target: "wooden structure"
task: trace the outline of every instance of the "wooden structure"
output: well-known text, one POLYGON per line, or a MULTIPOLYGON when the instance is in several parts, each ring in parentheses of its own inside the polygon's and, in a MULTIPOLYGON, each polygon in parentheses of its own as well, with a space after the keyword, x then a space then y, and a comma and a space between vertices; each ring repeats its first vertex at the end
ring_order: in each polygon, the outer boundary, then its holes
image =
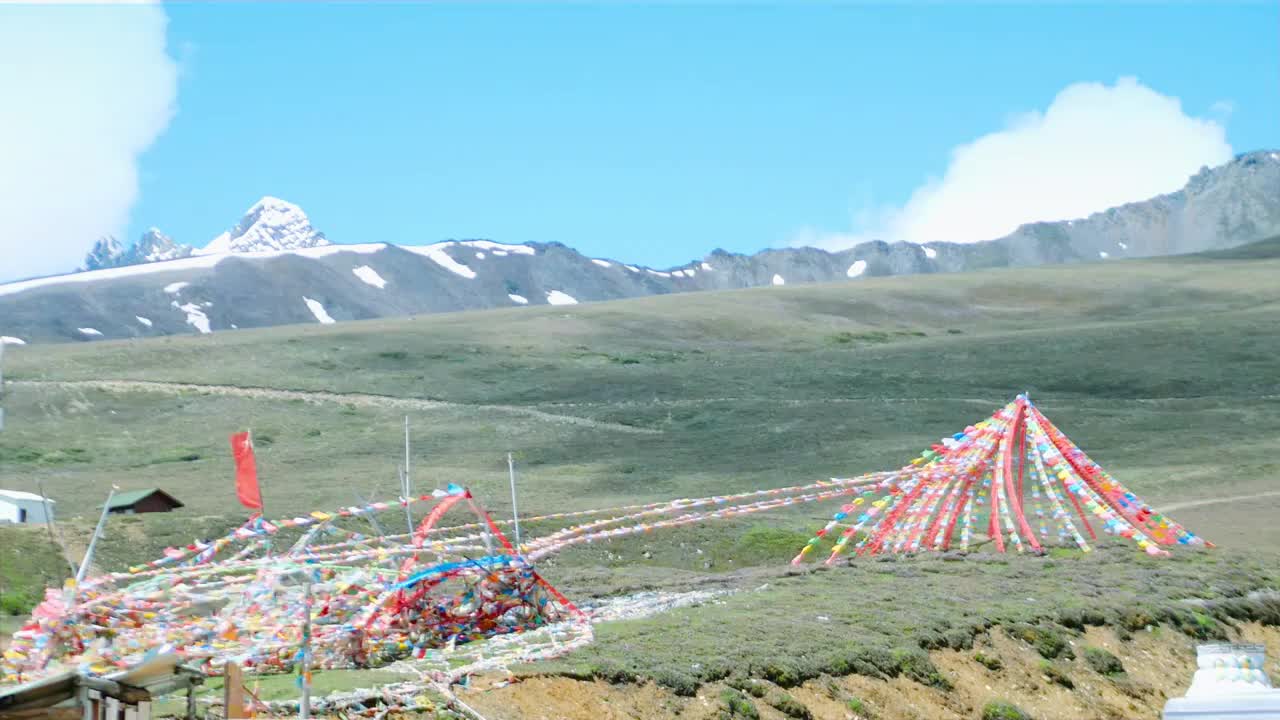
POLYGON ((151 489, 116 493, 112 496, 107 509, 110 514, 136 514, 158 512, 169 512, 177 508, 185 507, 183 503, 161 489, 151 489))
POLYGON ((164 655, 145 662, 128 670, 103 677, 88 676, 70 672, 0 692, 0 720, 25 720, 37 718, 48 718, 54 720, 151 720, 151 706, 154 698, 183 691, 187 692, 187 717, 194 717, 194 689, 204 682, 205 676, 199 672, 180 665, 178 655, 164 655))

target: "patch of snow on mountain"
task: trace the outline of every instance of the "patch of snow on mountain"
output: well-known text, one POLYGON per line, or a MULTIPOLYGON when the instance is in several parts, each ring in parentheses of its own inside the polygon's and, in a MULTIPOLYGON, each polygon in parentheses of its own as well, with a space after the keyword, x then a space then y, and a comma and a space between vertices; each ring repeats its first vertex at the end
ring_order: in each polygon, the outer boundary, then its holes
POLYGON ((701 262, 701 269, 705 271, 712 271, 713 267, 707 262, 701 262))
POLYGON ((1101 259, 1105 259, 1109 258, 1109 254, 1107 252, 1103 251, 1099 251, 1099 256, 1101 259))
POLYGON ((335 320, 329 315, 323 305, 319 302, 303 296, 303 300, 306 305, 317 321, 323 324, 334 324, 335 320))
POLYGON ((667 278, 671 277, 671 273, 668 272, 658 271, 646 268, 646 272, 656 276, 667 278))
POLYGON ((384 289, 388 282, 383 278, 371 267, 366 265, 357 267, 352 269, 352 273, 359 279, 367 284, 379 289, 384 289))
POLYGON ((194 250, 194 255, 212 255, 231 253, 231 236, 230 232, 223 232, 203 248, 198 248, 194 250))
POLYGON ((505 257, 510 254, 506 252, 501 250, 494 250, 490 252, 495 256, 501 257, 505 257))
POLYGON ((775 274, 772 279, 772 284, 776 286, 780 286, 785 285, 785 280, 780 274, 775 274))
POLYGON ((455 244, 451 241, 427 246, 407 247, 403 249, 427 257, 442 267, 464 278, 473 279, 477 277, 476 273, 469 267, 457 262, 443 250, 455 244))
POLYGON ((134 265, 61 275, 9 283, 0 285, 0 295, 10 295, 37 288, 70 283, 82 283, 169 271, 213 267, 226 256, 215 256, 184 259, 152 264, 134 265))
POLYGON ((176 294, 191 284, 188 282, 175 282, 164 287, 163 291, 167 294, 176 294))
POLYGON ((696 270, 691 267, 686 269, 685 268, 686 277, 693 278, 696 274, 696 270))
POLYGON ((592 258, 591 262, 603 268, 608 268, 612 266, 612 263, 604 260, 592 258))
POLYGON ((140 316, 135 316, 136 320, 141 324, 149 328, 153 327, 153 321, 148 318, 140 316))
POLYGON ((280 199, 268 196, 261 199, 250 208, 235 227, 220 235, 204 248, 195 252, 200 255, 217 254, 231 252, 254 252, 311 248, 330 244, 323 234, 315 230, 304 212, 298 206, 280 199))
POLYGON ((78 332, 84 335, 89 336, 94 336, 99 337, 103 335, 99 330, 92 328, 77 328, 78 332))
POLYGON ((936 259, 937 255, 937 251, 930 247, 926 246, 922 246, 923 251, 928 259, 936 259))
POLYGON ((137 276, 157 273, 211 268, 231 257, 258 260, 293 255, 314 259, 344 252, 363 254, 375 253, 387 247, 385 243, 370 244, 334 245, 288 250, 276 250, 257 252, 233 252, 213 253, 201 252, 194 256, 181 259, 133 265, 33 279, 0 285, 0 296, 14 294, 38 288, 71 283, 83 283, 137 276))
POLYGON ((194 303, 187 303, 178 307, 178 309, 186 313, 186 323, 193 326, 202 334, 208 334, 212 333, 209 319, 200 306, 194 303))
POLYGON ((249 254, 253 257, 276 257, 282 255, 291 254, 309 258, 318 258, 346 252, 361 254, 370 254, 375 253, 388 247, 387 243, 370 243, 368 244, 328 244, 321 246, 293 249, 274 251, 266 251, 249 254))
POLYGON ((486 258, 485 253, 481 252, 476 252, 475 255, 476 258, 482 260, 486 258))
POLYGON ((675 270, 671 272, 671 276, 680 277, 685 277, 685 270, 675 270))
POLYGON ((474 240, 472 241, 464 241, 459 244, 472 248, 491 251, 496 254, 500 252, 508 254, 527 255, 532 256, 537 254, 534 248, 526 245, 512 245, 483 240, 474 240))
POLYGON ((628 265, 624 265, 623 267, 629 271, 635 273, 637 273, 641 271, 636 267, 628 265))
POLYGON ((577 300, 571 296, 559 290, 546 291, 547 302, 552 305, 572 305, 579 304, 577 300))
POLYGON ((1122 249, 1126 250, 1128 249, 1128 245, 1126 243, 1117 241, 1118 246, 1122 249))
POLYGON ((847 270, 846 275, 851 278, 861 276, 865 271, 868 263, 864 260, 857 260, 847 270))
POLYGON ((0 336, 0 344, 17 346, 26 345, 26 341, 20 338, 11 336, 0 336))
POLYGON ((516 294, 508 294, 508 296, 511 300, 517 304, 522 305, 526 305, 529 303, 528 299, 520 295, 516 294))

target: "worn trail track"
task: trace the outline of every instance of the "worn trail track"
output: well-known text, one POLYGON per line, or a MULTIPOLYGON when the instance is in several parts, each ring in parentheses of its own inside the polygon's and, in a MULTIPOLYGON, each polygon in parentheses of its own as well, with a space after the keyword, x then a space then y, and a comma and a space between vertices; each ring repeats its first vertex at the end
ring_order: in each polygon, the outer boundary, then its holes
POLYGON ((1190 500, 1166 504, 1161 507, 1166 511, 1172 511, 1215 504, 1246 501, 1272 497, 1280 497, 1280 491, 1267 491, 1255 494, 1235 496, 1223 496, 1190 500))
POLYGON ((111 392, 147 392, 173 394, 189 393, 258 399, 347 404, 365 407, 391 408, 417 410, 463 409, 520 415, 548 422, 633 434, 660 435, 661 430, 631 426, 569 415, 554 414, 522 406, 472 404, 356 393, 341 393, 220 385, 124 380, 56 381, 16 380, 5 383, 16 388, 22 387, 97 390, 111 392))

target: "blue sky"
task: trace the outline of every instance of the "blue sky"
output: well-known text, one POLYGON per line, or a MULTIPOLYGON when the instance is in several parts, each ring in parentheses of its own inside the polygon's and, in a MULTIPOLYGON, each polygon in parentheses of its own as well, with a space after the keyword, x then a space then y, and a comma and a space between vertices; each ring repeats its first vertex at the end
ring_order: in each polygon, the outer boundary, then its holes
MULTIPOLYGON (((879 228, 863 215, 902 208, 921 185, 947 172, 953 149, 1006 127, 1023 113, 1046 110, 1064 88, 1080 82, 1106 83, 1128 76, 1155 93, 1180 99, 1183 114, 1219 123, 1233 151, 1280 146, 1280 94, 1275 73, 1280 57, 1280 12, 1275 3, 1134 5, 864 3, 652 5, 627 3, 537 5, 188 3, 166 5, 168 51, 177 62, 176 114, 137 160, 138 194, 126 218, 130 240, 153 224, 183 242, 203 246, 263 194, 295 201, 333 241, 421 243, 478 236, 506 242, 559 241, 592 254, 660 266, 688 261, 718 247, 744 252, 879 228)), ((1162 182, 1178 187, 1207 150, 1166 171, 1162 182)), ((1182 153, 1176 133, 1167 152, 1182 153)))

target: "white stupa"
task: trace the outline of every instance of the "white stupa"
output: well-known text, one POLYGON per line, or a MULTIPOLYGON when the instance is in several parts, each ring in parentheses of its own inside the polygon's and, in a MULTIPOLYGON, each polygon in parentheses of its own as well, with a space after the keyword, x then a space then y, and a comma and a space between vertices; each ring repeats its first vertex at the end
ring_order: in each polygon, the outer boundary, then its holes
POLYGON ((1264 645, 1242 644, 1201 645, 1197 649, 1197 670, 1193 677, 1191 686, 1184 697, 1171 699, 1166 703, 1163 714, 1164 720, 1207 720, 1219 718, 1228 718, 1244 720, 1280 720, 1280 689, 1274 689, 1264 667, 1266 657, 1264 645))

